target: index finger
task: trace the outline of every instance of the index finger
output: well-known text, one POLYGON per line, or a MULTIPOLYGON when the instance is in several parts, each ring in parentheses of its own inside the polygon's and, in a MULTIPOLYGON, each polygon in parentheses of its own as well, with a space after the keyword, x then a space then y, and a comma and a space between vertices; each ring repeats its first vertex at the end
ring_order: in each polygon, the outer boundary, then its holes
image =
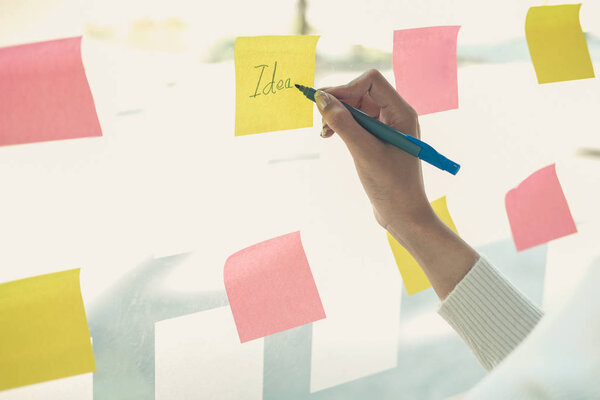
POLYGON ((377 106, 381 109, 391 107, 396 108, 409 107, 408 103, 400 96, 396 90, 377 69, 371 69, 358 77, 347 84, 327 89, 327 91, 339 99, 353 106, 359 105, 364 98, 368 98, 377 106))

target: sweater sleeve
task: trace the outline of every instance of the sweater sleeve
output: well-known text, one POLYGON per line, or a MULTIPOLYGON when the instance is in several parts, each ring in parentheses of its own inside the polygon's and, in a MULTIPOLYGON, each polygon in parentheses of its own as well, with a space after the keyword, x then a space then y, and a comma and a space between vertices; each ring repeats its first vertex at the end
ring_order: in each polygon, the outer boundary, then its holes
POLYGON ((481 363, 488 371, 492 369, 499 363, 531 332, 543 315, 540 309, 533 304, 529 299, 514 286, 488 261, 484 257, 480 257, 473 267, 448 296, 441 302, 438 312, 464 340, 474 353, 481 363))

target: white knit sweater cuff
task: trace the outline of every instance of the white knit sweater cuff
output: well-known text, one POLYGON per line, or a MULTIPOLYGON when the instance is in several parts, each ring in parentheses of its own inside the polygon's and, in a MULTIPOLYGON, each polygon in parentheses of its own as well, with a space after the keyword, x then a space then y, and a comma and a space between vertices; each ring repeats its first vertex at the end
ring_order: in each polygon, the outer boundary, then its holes
POLYGON ((459 334, 472 350, 486 370, 491 370, 507 356, 531 331, 543 315, 541 310, 537 307, 516 288, 490 263, 484 257, 480 257, 474 266, 447 297, 441 302, 438 312, 459 334))

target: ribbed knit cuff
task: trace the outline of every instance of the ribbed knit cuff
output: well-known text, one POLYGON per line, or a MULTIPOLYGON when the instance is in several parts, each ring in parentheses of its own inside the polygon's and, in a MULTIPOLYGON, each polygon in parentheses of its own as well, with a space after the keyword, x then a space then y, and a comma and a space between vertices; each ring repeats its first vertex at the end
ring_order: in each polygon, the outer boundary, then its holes
POLYGON ((507 356, 531 331, 544 314, 536 306, 516 288, 488 261, 482 256, 474 266, 447 297, 441 302, 438 312, 458 333, 469 346, 482 364, 487 370, 491 370, 507 356))

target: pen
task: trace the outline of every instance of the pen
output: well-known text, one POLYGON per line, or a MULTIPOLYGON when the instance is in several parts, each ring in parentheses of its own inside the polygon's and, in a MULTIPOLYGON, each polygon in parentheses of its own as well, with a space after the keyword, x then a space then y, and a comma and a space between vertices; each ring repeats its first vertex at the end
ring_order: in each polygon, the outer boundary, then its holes
MULTIPOLYGON (((460 165, 452 161, 436 151, 433 147, 410 135, 405 134, 387 125, 357 109, 342 102, 357 122, 366 130, 378 138, 397 147, 402 150, 438 168, 449 172, 455 176, 459 170, 460 165)), ((294 85, 310 100, 314 102, 315 89, 296 84, 294 85)))

